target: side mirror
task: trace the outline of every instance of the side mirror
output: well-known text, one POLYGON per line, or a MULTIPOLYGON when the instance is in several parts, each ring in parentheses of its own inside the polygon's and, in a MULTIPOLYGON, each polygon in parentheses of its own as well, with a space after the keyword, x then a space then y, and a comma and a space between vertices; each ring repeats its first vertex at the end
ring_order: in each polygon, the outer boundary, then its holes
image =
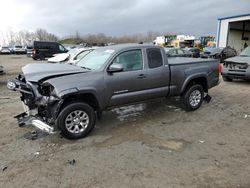
POLYGON ((108 68, 107 72, 112 73, 119 72, 123 71, 123 66, 120 64, 115 63, 113 64, 108 68))

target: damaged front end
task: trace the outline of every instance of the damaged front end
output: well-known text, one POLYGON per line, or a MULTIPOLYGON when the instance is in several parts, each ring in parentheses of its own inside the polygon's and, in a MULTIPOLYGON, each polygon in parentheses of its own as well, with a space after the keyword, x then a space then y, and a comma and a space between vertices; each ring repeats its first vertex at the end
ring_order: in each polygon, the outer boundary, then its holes
POLYGON ((17 119, 19 126, 22 126, 31 124, 40 129, 44 131, 49 133, 53 133, 56 129, 55 125, 55 121, 59 111, 59 109, 63 101, 62 99, 55 94, 54 87, 50 84, 46 82, 41 83, 37 82, 32 82, 26 81, 24 75, 20 75, 15 79, 7 82, 7 88, 14 91, 18 91, 22 94, 20 98, 23 104, 24 109, 24 113, 22 113, 14 117, 17 119))

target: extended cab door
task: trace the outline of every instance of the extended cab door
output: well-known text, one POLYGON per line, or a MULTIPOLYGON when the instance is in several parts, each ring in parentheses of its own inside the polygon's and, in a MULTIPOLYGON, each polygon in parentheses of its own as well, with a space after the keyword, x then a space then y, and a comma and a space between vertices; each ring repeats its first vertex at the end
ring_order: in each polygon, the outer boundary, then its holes
POLYGON ((120 72, 110 73, 106 72, 104 76, 106 87, 106 91, 108 103, 108 106, 115 106, 123 104, 126 104, 143 100, 146 96, 145 95, 145 91, 148 85, 146 80, 147 74, 146 76, 146 71, 144 65, 143 55, 141 49, 135 49, 122 52, 116 56, 110 65, 114 63, 117 64, 122 64, 124 70, 120 72))
POLYGON ((147 95, 150 95, 147 97, 154 98, 163 97, 167 96, 169 92, 170 78, 170 73, 169 66, 167 62, 167 58, 165 54, 163 49, 157 48, 148 48, 147 50, 146 48, 147 60, 147 76, 146 80, 148 85, 147 90, 148 90, 147 95))

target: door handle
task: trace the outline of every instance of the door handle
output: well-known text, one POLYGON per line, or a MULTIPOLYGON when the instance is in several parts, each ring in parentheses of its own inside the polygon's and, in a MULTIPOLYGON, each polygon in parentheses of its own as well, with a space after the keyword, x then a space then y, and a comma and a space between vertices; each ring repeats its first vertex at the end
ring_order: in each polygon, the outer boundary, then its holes
POLYGON ((137 76, 138 79, 142 79, 147 77, 146 76, 145 74, 141 74, 137 76))

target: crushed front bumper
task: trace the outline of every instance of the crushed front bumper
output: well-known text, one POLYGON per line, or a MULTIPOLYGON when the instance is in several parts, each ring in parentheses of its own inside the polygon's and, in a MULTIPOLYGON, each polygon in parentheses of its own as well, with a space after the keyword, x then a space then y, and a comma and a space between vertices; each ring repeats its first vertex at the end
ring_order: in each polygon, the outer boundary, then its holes
POLYGON ((56 127, 54 126, 56 117, 59 111, 60 105, 62 104, 63 100, 59 100, 59 99, 53 96, 46 96, 42 95, 39 93, 37 84, 35 83, 26 82, 23 76, 19 75, 17 79, 8 81, 7 85, 8 89, 9 89, 13 91, 19 91, 21 94, 20 100, 21 99, 24 110, 24 113, 22 113, 14 117, 17 119, 19 126, 30 125, 32 125, 50 134, 55 132, 56 127))
POLYGON ((15 118, 17 119, 19 126, 32 125, 41 130, 50 134, 56 133, 55 132, 54 127, 51 126, 42 121, 34 116, 27 115, 29 114, 25 112, 23 113, 22 113, 14 117, 15 118))

